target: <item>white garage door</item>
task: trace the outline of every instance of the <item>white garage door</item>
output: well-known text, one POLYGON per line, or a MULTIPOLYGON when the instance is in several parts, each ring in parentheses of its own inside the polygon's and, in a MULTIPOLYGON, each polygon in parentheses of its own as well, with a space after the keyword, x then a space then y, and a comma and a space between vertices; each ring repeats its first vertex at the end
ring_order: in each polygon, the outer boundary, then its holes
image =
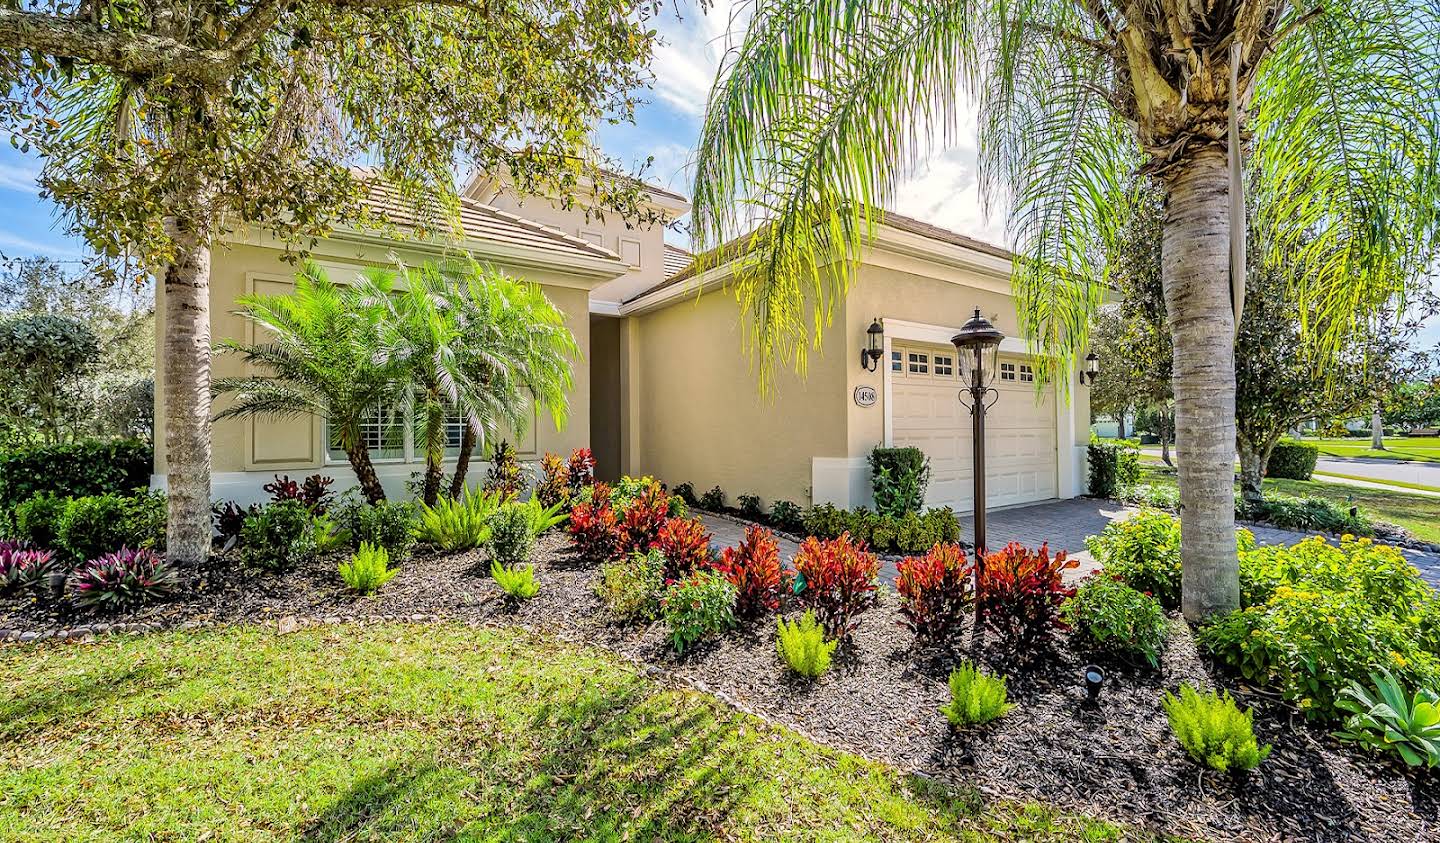
MULTIPOLYGON (((961 512, 973 510, 971 416, 957 398, 961 385, 954 348, 897 343, 892 346, 890 365, 892 409, 892 440, 895 446, 918 446, 930 456, 931 477, 926 504, 933 506, 950 506, 961 512)), ((1055 399, 1053 386, 1037 399, 1033 369, 1024 356, 1000 354, 1000 372, 993 386, 1001 393, 986 415, 987 506, 1001 506, 1049 499, 1057 496, 1055 399)))

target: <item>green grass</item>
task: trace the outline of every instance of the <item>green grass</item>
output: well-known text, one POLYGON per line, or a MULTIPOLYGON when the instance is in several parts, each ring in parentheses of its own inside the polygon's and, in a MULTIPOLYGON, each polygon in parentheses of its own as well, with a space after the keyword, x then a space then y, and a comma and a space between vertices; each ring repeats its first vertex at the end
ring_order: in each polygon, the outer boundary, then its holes
POLYGON ((1410 489, 1423 491, 1440 492, 1440 487, 1388 478, 1378 478, 1327 471, 1315 470, 1314 475, 1324 477, 1329 477, 1355 480, 1404 489, 1410 489))
POLYGON ((1306 439, 1302 441, 1318 446, 1322 455, 1346 458, 1368 458, 1430 462, 1440 462, 1440 437, 1386 437, 1385 442, 1386 451, 1370 449, 1371 440, 1368 436, 1363 438, 1306 439))
MULTIPOLYGON (((1402 526, 1424 542, 1440 542, 1440 499, 1398 491, 1354 486, 1317 480, 1305 481, 1267 478, 1262 482, 1266 491, 1295 496, 1313 496, 1326 498, 1342 504, 1359 506, 1362 513, 1372 518, 1402 526)), ((1141 465, 1141 482, 1176 484, 1175 469, 1163 466, 1141 465)))
POLYGON ((0 824, 6 840, 526 840, 1119 840, 1126 830, 1035 804, 994 803, 817 745, 723 706, 710 697, 658 686, 604 651, 574 647, 524 632, 439 626, 325 627, 282 636, 255 627, 110 640, 90 646, 64 645, 0 650, 0 824))

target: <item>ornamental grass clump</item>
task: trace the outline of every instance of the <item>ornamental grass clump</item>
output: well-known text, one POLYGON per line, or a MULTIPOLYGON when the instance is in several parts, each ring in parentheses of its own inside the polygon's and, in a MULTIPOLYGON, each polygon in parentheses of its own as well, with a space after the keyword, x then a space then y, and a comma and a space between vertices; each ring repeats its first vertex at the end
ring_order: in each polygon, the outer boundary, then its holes
POLYGON ((517 601, 531 599, 537 595, 540 587, 533 565, 529 564, 506 566, 497 561, 491 563, 490 574, 509 599, 517 601))
POLYGON ((798 620, 789 622, 782 618, 777 618, 777 652, 790 670, 806 679, 814 679, 824 674, 830 666, 833 654, 839 642, 826 640, 824 629, 815 617, 813 611, 807 610, 798 620))
POLYGON ((49 550, 33 549, 21 542, 0 541, 0 593, 16 590, 25 590, 44 586, 49 575, 53 572, 59 570, 54 560, 54 552, 49 550))
POLYGON ((1156 599, 1140 592, 1109 576, 1102 575, 1088 579, 1079 587, 1074 596, 1063 604, 1060 611, 1061 620, 1074 629, 1081 643, 1095 650, 1127 658, 1143 658, 1151 667, 1158 667, 1168 625, 1163 609, 1156 599))
POLYGON ((384 547, 367 542, 363 542, 358 550, 347 560, 339 563, 338 572, 348 588, 359 594, 367 596, 373 594, 398 573, 398 569, 390 567, 390 555, 384 547))
POLYGON ((1253 730, 1253 712, 1248 709, 1241 711, 1228 692, 1199 693, 1190 685, 1181 685, 1179 697, 1166 692, 1162 702, 1172 730, 1179 743, 1193 761, 1220 772, 1237 772, 1253 769, 1272 751, 1269 745, 1259 746, 1253 730))
POLYGON ((152 550, 122 548, 116 552, 104 555, 81 564, 68 578, 67 588, 77 607, 96 611, 113 612, 133 610, 173 592, 178 582, 178 575, 152 550))
POLYGON ((670 586, 663 601, 663 614, 670 631, 670 640, 677 653, 683 652, 706 637, 733 627, 735 622, 734 608, 737 594, 734 586, 715 571, 701 570, 692 573, 685 579, 670 586))
POLYGON ((736 614, 742 617, 754 617, 778 610, 780 606, 784 580, 779 551, 779 545, 772 531, 752 524, 746 527, 744 538, 738 547, 723 549, 715 567, 737 590, 736 614))
POLYGON ((874 604, 879 563, 877 556, 851 540, 848 532, 835 539, 823 541, 812 536, 803 542, 794 560, 795 569, 792 575, 799 602, 814 611, 827 632, 834 638, 845 639, 852 634, 858 622, 858 615, 874 604))
POLYGON ((1015 706, 1007 701, 1008 695, 1005 678, 992 676, 983 672, 971 662, 965 661, 950 673, 948 683, 952 700, 939 710, 956 729, 983 725, 1004 716, 1015 706))
POLYGON ((971 587, 973 568, 963 549, 956 544, 937 544, 924 556, 906 558, 899 563, 896 587, 902 601, 900 610, 905 626, 925 643, 944 643, 952 640, 959 635, 972 598, 971 587))

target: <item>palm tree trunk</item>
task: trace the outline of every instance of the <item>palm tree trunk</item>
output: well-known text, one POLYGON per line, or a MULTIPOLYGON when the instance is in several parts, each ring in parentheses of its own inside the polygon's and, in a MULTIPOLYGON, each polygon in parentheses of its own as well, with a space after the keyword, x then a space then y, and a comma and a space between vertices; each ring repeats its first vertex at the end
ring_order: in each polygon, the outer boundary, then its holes
POLYGON ((467 423, 464 428, 456 465, 450 488, 450 498, 459 499, 465 491, 465 483, 469 464, 477 439, 476 434, 472 426, 467 423))
POLYGON ((1235 328, 1229 281, 1228 168, 1224 150, 1208 146, 1177 164, 1167 177, 1169 194, 1163 230, 1163 285, 1173 346, 1173 369, 1182 529, 1182 610, 1192 622, 1239 607, 1238 561, 1235 540, 1233 484, 1236 441, 1234 344, 1235 328))
POLYGON ((386 496, 370 457, 367 447, 362 440, 352 447, 346 448, 347 457, 356 475, 357 481, 368 502, 375 505, 386 500, 386 496))
MULTIPOLYGON (((209 307, 210 253, 208 236, 192 217, 182 213, 167 219, 166 224, 176 254, 163 273, 165 311, 163 379, 165 400, 164 437, 168 498, 167 521, 167 557, 178 564, 198 564, 206 558, 211 544, 211 344, 209 307)), ((196 208, 201 191, 196 185, 192 196, 182 197, 179 208, 196 208)))
POLYGON ((427 401, 424 440, 426 456, 426 467, 422 492, 423 502, 428 506, 434 506, 438 499, 442 476, 442 464, 444 452, 444 410, 437 400, 427 401))

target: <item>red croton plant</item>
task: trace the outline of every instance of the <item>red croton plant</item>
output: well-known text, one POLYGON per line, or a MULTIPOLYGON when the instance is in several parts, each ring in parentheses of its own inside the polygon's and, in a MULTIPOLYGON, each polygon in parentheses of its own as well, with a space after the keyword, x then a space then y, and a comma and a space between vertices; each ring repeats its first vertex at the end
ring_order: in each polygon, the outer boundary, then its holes
POLYGON ((795 576, 799 602, 813 610, 829 635, 836 638, 849 638, 857 623, 857 616, 874 603, 879 559, 862 544, 853 541, 847 531, 836 539, 822 540, 812 536, 804 541, 795 559, 795 576))
POLYGON ((593 493, 590 501, 576 503, 571 510, 568 525, 572 546, 583 559, 594 562, 611 560, 618 556, 624 539, 619 520, 610 502, 610 489, 606 483, 594 483, 593 493))
POLYGON ((736 608, 737 616, 752 617, 779 610, 785 578, 781 565, 778 541, 769 529, 752 524, 746 527, 744 538, 737 548, 724 548, 715 566, 726 579, 736 586, 738 594, 736 608))
POLYGON ((1046 544, 1032 551, 1016 541, 1000 550, 986 554, 977 579, 977 590, 982 621, 986 629, 999 633, 1010 645, 1023 650, 1042 642, 1055 630, 1067 627, 1058 615, 1059 606, 1076 591, 1064 585, 1062 572, 1079 567, 1078 561, 1069 559, 1063 551, 1052 557, 1046 544))
POLYGON ((665 520, 658 533, 656 545, 666 559, 665 575, 666 581, 679 580, 698 568, 705 567, 710 562, 710 546, 711 536, 700 519, 669 518, 665 520))
POLYGON ((627 507, 620 519, 622 538, 621 554, 626 555, 635 552, 646 552, 657 545, 660 533, 668 518, 669 496, 658 482, 651 482, 627 507))
POLYGON ((972 598, 971 585, 973 567, 964 550, 958 544, 936 544, 925 556, 906 558, 899 563, 896 587, 902 599, 901 612, 905 624, 920 640, 941 644, 959 634, 972 598))

